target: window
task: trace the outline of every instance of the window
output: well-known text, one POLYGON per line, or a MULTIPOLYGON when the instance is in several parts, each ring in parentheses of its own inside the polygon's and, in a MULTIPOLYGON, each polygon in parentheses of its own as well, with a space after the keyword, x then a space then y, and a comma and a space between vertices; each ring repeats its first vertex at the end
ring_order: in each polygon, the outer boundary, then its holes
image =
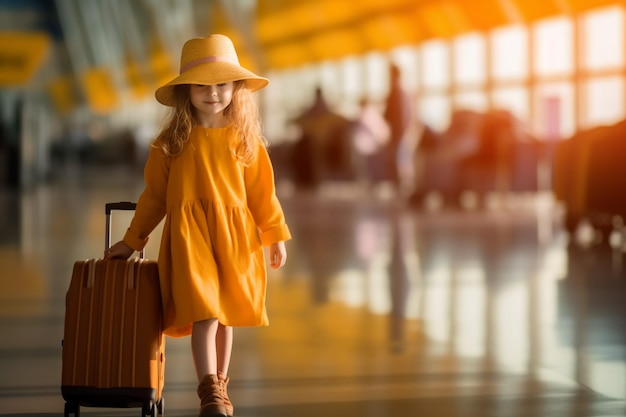
POLYGON ((486 70, 485 66, 486 50, 485 40, 483 36, 479 34, 474 33, 456 38, 453 42, 454 69, 453 78, 456 85, 479 85, 484 83, 486 78, 486 70))
POLYGON ((623 7, 609 7, 588 12, 581 17, 581 67, 585 78, 581 84, 580 122, 583 128, 587 128, 603 124, 614 124, 625 117, 626 103, 624 102, 625 84, 623 73, 625 61, 624 54, 624 28, 625 20, 623 7))
POLYGON ((422 69, 423 77, 422 82, 425 90, 431 90, 442 89, 448 87, 450 82, 449 75, 449 49, 448 44, 444 41, 432 41, 425 43, 422 47, 422 58, 423 56, 422 69))
POLYGON ((534 73, 539 76, 546 76, 568 74, 572 72, 574 68, 573 55, 573 24, 570 18, 563 17, 541 21, 533 26, 533 39, 534 73))
POLYGON ((583 85, 583 96, 582 105, 584 106, 581 110, 584 126, 594 126, 604 124, 613 124, 625 117, 624 110, 625 106, 624 99, 625 90, 624 85, 624 80, 622 76, 610 76, 606 77, 595 77, 587 81, 583 85))
POLYGON ((491 43, 492 51, 491 55, 492 59, 491 64, 492 75, 495 81, 512 80, 520 80, 525 79, 528 75, 528 58, 527 54, 528 46, 527 32, 523 26, 509 26, 503 28, 497 29, 491 32, 491 43))
POLYGON ((384 55, 378 52, 374 52, 366 55, 364 58, 365 73, 364 78, 365 84, 361 87, 367 90, 366 94, 374 101, 382 101, 387 97, 388 91, 388 61, 384 55))
POLYGON ((451 110, 450 99, 447 89, 450 83, 449 70, 450 65, 449 58, 449 46, 447 42, 441 40, 439 41, 431 41, 423 44, 421 49, 422 63, 422 89, 418 105, 418 115, 425 124, 436 130, 442 131, 446 129, 449 123, 451 110))
POLYGON ((336 87, 340 96, 339 112, 349 117, 354 117, 358 112, 358 102, 363 96, 364 76, 363 78, 364 68, 363 61, 354 57, 350 57, 341 61, 339 69, 341 82, 336 87))
POLYGON ((599 70, 615 68, 621 68, 624 64, 624 26, 625 22, 624 15, 624 9, 620 7, 612 7, 608 8, 589 12, 582 17, 581 22, 584 36, 581 42, 581 63, 583 68, 589 70, 599 70))

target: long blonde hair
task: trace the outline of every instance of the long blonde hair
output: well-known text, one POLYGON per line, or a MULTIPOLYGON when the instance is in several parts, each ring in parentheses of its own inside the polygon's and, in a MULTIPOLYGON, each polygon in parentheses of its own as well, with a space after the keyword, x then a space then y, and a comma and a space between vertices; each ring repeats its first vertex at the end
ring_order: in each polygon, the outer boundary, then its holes
MULTIPOLYGON (((240 134, 234 136, 230 146, 235 158, 244 165, 248 165, 253 162, 256 157, 259 142, 267 147, 268 143, 263 134, 259 108, 252 91, 245 87, 245 81, 235 81, 231 103, 224 110, 224 116, 240 134)), ((167 156, 176 156, 181 152, 185 144, 189 139, 192 129, 196 124, 193 114, 193 107, 190 100, 189 85, 177 85, 174 89, 175 105, 172 109, 164 127, 156 138, 154 145, 161 148, 167 156)))

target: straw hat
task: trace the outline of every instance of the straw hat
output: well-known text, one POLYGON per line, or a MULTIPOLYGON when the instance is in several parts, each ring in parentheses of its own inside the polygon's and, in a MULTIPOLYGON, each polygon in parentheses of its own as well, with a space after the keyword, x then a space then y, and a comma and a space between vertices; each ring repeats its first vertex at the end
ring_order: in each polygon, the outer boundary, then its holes
POLYGON ((269 81, 240 66, 237 54, 231 39, 224 35, 218 34, 213 34, 205 38, 196 38, 188 40, 184 45, 181 54, 180 75, 173 80, 156 90, 155 97, 161 103, 168 106, 175 106, 174 93, 174 85, 191 84, 209 85, 241 80, 245 80, 248 88, 253 91, 265 87, 269 81))

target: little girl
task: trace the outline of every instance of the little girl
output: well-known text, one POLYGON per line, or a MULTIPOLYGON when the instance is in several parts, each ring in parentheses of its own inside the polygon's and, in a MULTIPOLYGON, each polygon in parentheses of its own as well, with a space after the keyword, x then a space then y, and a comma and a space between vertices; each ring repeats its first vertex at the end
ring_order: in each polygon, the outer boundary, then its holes
POLYGON ((233 339, 233 326, 263 326, 269 324, 265 307, 266 270, 263 246, 269 246, 269 261, 272 268, 282 267, 286 260, 285 241, 291 238, 282 209, 275 193, 273 171, 262 134, 258 107, 252 92, 266 86, 269 81, 240 66, 232 41, 227 36, 214 34, 207 37, 188 40, 182 48, 180 75, 156 91, 156 100, 174 109, 164 128, 153 143, 145 168, 145 189, 138 199, 136 211, 124 238, 105 252, 105 259, 127 258, 146 245, 150 232, 165 218, 158 260, 164 313, 164 334, 176 337, 191 335, 192 355, 197 374, 201 417, 233 415, 233 408, 227 393, 228 375, 233 339))

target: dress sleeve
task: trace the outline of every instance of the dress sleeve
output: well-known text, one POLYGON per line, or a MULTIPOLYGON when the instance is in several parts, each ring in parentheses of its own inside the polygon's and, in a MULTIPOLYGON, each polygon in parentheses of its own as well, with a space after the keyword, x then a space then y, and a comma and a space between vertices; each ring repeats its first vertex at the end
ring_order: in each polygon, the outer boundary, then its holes
POLYGON ((257 156, 254 162, 244 170, 244 177, 246 189, 248 207, 251 212, 256 224, 259 229, 261 241, 264 247, 274 243, 291 239, 291 235, 288 227, 286 223, 284 213, 276 194, 273 169, 271 163, 267 150, 263 145, 259 145, 257 156))
POLYGON ((149 235, 165 216, 166 212, 166 202, 167 186, 171 157, 167 157, 160 147, 153 146, 150 151, 144 170, 144 174, 145 188, 138 200, 136 210, 134 216, 124 237, 124 241, 132 248, 139 251, 144 248, 147 243, 149 235))

